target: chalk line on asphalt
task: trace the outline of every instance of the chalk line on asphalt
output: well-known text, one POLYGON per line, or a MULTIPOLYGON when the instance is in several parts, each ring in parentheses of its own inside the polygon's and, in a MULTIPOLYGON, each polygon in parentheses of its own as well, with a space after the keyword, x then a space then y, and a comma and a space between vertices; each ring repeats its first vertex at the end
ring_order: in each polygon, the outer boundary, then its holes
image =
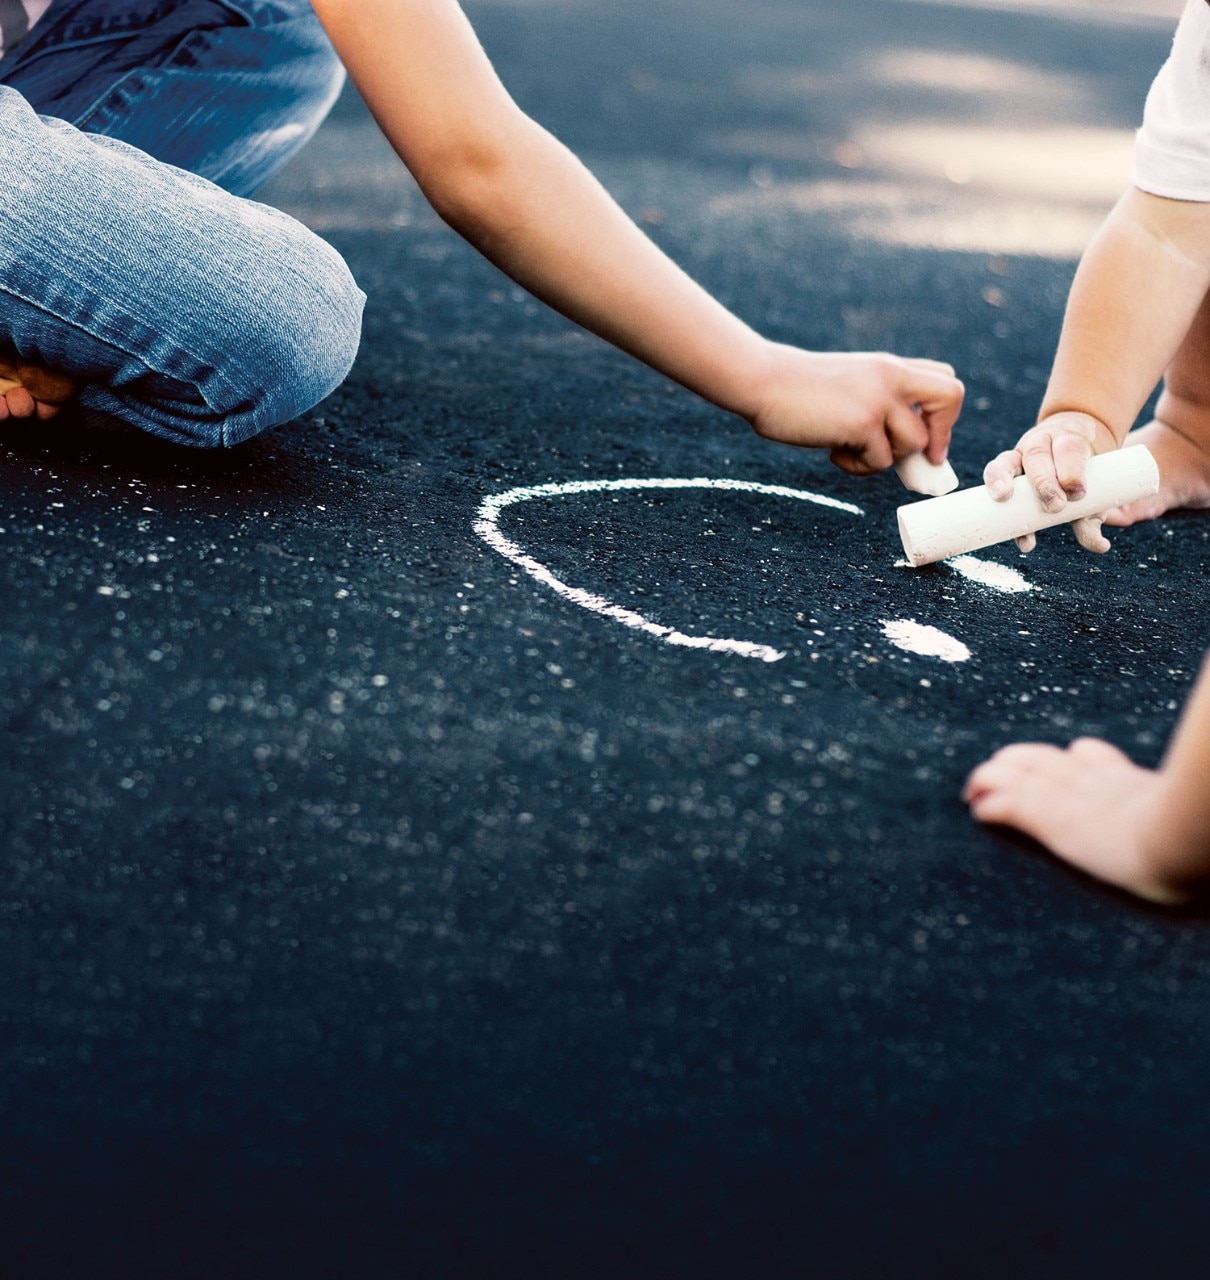
MULTIPOLYGON (((549 483, 519 487, 483 499, 473 529, 490 547, 563 599, 672 646, 727 653, 771 663, 782 660, 787 652, 764 644, 738 639, 689 634, 652 620, 601 595, 568 584, 503 533, 498 525, 502 511, 521 502, 611 492, 707 490, 751 493, 806 502, 863 517, 863 508, 828 496, 784 486, 724 478, 695 477, 593 480, 549 483)), ((972 653, 961 641, 936 628, 905 619, 881 621, 881 631, 891 643, 908 652, 952 662, 966 661, 972 653)), ((1017 571, 966 556, 952 563, 960 574, 995 590, 1013 593, 1032 589, 1017 571)))

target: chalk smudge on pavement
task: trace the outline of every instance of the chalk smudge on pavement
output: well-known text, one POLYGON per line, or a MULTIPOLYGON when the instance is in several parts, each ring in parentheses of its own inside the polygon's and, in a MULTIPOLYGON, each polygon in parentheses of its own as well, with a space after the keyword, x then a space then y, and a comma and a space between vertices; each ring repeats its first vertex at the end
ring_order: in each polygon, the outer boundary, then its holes
POLYGON ((944 562, 966 579, 1001 592, 1012 594, 1032 592, 1035 588, 1021 573, 1009 566, 967 555, 960 555, 944 562))
POLYGON ((595 493, 627 491, 707 489, 726 492, 745 492, 809 502, 856 515, 864 515, 861 507, 819 494, 782 486, 722 478, 655 478, 583 481, 545 484, 518 488, 487 497, 481 504, 474 526, 476 533, 491 547, 562 598, 674 646, 730 653, 771 663, 786 657, 785 652, 766 645, 744 640, 691 635, 656 622, 590 591, 568 585, 502 533, 499 527, 499 515, 506 508, 520 502, 595 493))
POLYGON ((897 647, 907 652, 921 656, 934 657, 944 661, 954 663, 967 661, 972 655, 970 649, 960 641, 937 628, 919 623, 913 619, 885 620, 881 625, 881 629, 888 640, 897 647))
MULTIPOLYGON (((999 563, 980 559, 972 555, 960 555, 940 562, 945 566, 953 569, 961 576, 972 582, 1006 594, 1015 594, 1031 592, 1036 589, 1017 569, 999 563)), ((916 570, 907 559, 899 559, 895 561, 895 567, 916 570)))

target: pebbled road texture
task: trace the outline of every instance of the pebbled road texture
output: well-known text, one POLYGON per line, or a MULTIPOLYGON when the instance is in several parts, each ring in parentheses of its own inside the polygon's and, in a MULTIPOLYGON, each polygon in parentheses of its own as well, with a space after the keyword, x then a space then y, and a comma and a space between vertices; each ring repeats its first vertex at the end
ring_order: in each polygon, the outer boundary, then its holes
MULTIPOLYGON (((227 454, 197 454, 128 432, 6 426, 1 447, 0 796, 0 1276, 578 1277, 1191 1275, 1203 1267, 1210 1125, 1199 1099, 1210 1048, 1210 934, 1203 919, 1146 911, 971 823, 957 795, 968 768, 1005 740, 1101 734, 1155 763, 1204 651, 1210 521, 1188 516, 1117 534, 1111 555, 1093 560, 1056 533, 1027 561, 1000 547, 982 558, 1018 568, 1034 590, 1003 595, 942 566, 915 574, 896 564, 896 480, 851 481, 818 457, 776 447, 546 312, 481 261, 429 211, 352 95, 267 195, 336 243, 370 295, 363 354, 347 385, 310 416, 227 454), (824 494, 864 514, 748 491, 608 490, 521 501, 501 511, 499 531, 562 582, 679 631, 772 646, 779 662, 676 646, 570 603, 486 545, 472 527, 485 497, 546 482, 721 477, 824 494), (896 649, 881 628, 896 618, 941 628, 972 651, 954 664, 896 649)), ((699 0, 477 0, 466 7, 520 103, 572 145, 668 251, 766 334, 801 344, 947 357, 970 388, 952 457, 968 483, 1037 407, 1076 255, 1124 179, 1130 132, 1170 36, 1172 6, 699 0)))

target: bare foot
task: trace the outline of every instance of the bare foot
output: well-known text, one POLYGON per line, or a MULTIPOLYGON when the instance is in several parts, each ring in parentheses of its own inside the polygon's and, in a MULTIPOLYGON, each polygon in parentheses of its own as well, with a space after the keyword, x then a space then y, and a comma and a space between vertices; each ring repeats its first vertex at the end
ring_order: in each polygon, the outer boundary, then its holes
POLYGON ((1210 509, 1210 437, 1202 444, 1158 418, 1126 436, 1123 447, 1139 444, 1146 445, 1155 457, 1161 479, 1158 494, 1106 512, 1103 517, 1105 524, 1122 527, 1153 519, 1177 509, 1210 509))
POLYGON ((1155 844, 1164 837, 1164 807, 1160 775, 1133 764, 1122 752, 1102 741, 1084 737, 1065 749, 1043 744, 1017 744, 1003 749, 971 773, 962 796, 979 822, 1013 827, 1036 839, 1056 855, 1089 874, 1159 905, 1176 905, 1193 899, 1197 888, 1163 873, 1164 850, 1155 844))
POLYGON ((66 402, 75 394, 76 387, 74 381, 61 373, 23 361, 10 352, 0 356, 0 423, 10 418, 47 420, 55 416, 66 402))

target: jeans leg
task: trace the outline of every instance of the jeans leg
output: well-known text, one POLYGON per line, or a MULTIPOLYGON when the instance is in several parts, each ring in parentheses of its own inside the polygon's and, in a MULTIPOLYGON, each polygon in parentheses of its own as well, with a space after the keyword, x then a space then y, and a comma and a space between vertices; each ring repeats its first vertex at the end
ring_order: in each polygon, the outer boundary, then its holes
POLYGON ((0 85, 0 131, 7 161, 4 199, 0 203, 0 330, 24 357, 63 371, 82 382, 81 404, 165 437, 203 446, 234 444, 310 408, 344 379, 356 351, 363 298, 336 251, 280 212, 230 195, 210 183, 153 159, 119 140, 84 133, 61 121, 39 117, 17 91, 0 85))
POLYGON ((312 135, 333 104, 345 75, 307 0, 67 0, 58 0, 25 41, 0 62, 0 82, 18 90, 40 113, 69 121, 87 132, 119 138, 158 159, 196 173, 239 195, 251 194, 312 135))

